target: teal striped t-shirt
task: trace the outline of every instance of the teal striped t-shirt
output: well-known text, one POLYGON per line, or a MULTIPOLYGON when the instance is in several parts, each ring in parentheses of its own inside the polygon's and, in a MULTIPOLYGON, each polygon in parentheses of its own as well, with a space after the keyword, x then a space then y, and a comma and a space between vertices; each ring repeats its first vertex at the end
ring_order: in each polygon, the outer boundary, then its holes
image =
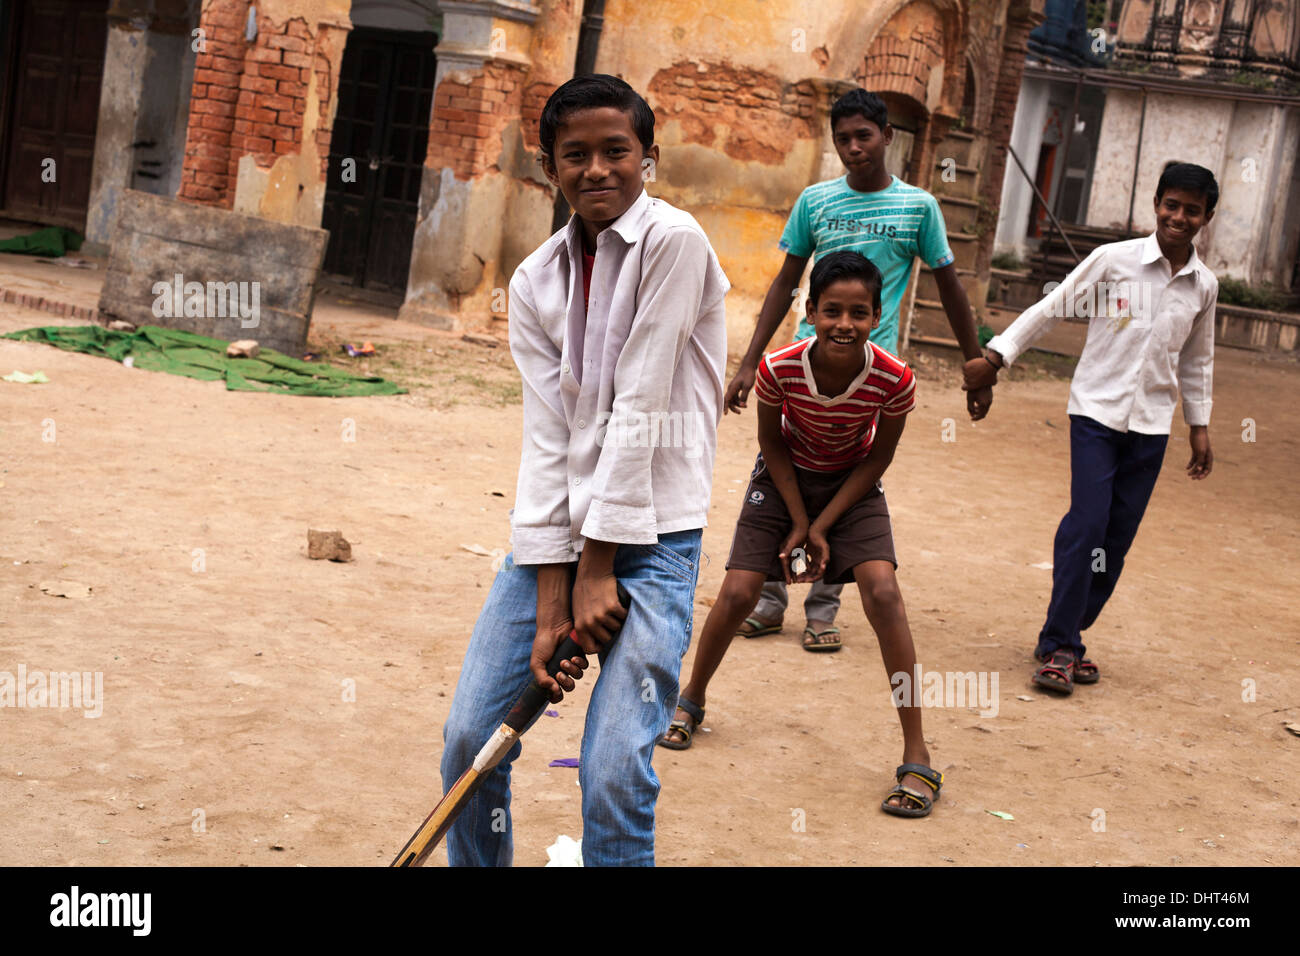
MULTIPOLYGON (((933 270, 954 262, 946 237, 946 227, 936 199, 929 192, 892 177, 891 185, 877 192, 859 192, 848 186, 846 175, 836 179, 818 183, 804 189, 796 202, 780 240, 779 249, 791 255, 817 258, 834 251, 858 251, 872 261, 882 272, 881 321, 869 339, 892 354, 897 352, 900 304, 909 279, 913 258, 918 256, 933 270)), ((800 317, 795 341, 815 335, 806 315, 800 317)))

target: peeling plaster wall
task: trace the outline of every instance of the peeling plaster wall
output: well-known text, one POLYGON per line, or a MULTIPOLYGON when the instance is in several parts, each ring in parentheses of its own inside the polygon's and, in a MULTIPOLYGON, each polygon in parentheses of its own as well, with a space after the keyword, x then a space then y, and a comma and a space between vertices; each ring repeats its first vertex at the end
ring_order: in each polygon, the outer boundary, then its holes
MULTIPOLYGON (((1197 239, 1198 252, 1217 274, 1229 274, 1252 283, 1268 282, 1286 288, 1290 280, 1297 224, 1283 215, 1279 197, 1285 196, 1294 174, 1296 148, 1300 132, 1281 106, 1157 93, 1149 93, 1137 187, 1133 202, 1133 229, 1146 232, 1155 228, 1153 201, 1160 173, 1169 161, 1193 162, 1211 170, 1219 181, 1221 194, 1215 217, 1197 239)), ((1141 105, 1139 93, 1113 90, 1108 94, 1088 211, 1088 224, 1121 229, 1126 225, 1141 105)))
POLYGON ((122 191, 131 187, 134 159, 133 143, 140 112, 144 78, 149 58, 148 33, 137 26, 119 21, 110 22, 101 87, 101 96, 96 133, 91 189, 86 224, 86 239, 92 242, 105 244, 110 241, 122 191))
MULTIPOLYGON (((1200 100, 1168 94, 1150 93, 1148 99, 1136 195, 1133 202, 1133 229, 1154 230, 1153 198, 1158 178, 1165 164, 1171 161, 1193 162, 1207 167, 1220 176, 1232 120, 1233 104, 1223 100, 1200 100)), ((1126 225, 1141 109, 1140 93, 1112 89, 1108 94, 1099 141, 1091 195, 1088 208, 1088 224, 1121 229, 1126 225)))

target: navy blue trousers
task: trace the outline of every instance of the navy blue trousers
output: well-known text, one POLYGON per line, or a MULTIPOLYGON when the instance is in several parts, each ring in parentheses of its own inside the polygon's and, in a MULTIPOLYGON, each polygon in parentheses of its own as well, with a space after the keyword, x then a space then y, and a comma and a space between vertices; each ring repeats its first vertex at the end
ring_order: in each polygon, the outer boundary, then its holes
POLYGON ((1086 655, 1081 633, 1092 625, 1113 592, 1163 463, 1168 436, 1116 431, 1088 417, 1071 415, 1071 507, 1059 525, 1055 538, 1052 593, 1047 618, 1039 636, 1036 655, 1042 659, 1057 649, 1072 650, 1080 660, 1086 655))

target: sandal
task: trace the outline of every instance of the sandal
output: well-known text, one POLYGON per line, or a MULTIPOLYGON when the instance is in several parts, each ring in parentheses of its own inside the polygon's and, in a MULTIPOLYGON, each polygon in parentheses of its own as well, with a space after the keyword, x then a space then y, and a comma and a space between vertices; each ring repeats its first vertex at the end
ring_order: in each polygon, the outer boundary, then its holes
POLYGON ((934 803, 938 800, 943 782, 943 774, 935 771, 921 764, 909 763, 898 766, 896 770, 896 785, 885 798, 881 805, 881 809, 890 814, 908 817, 922 817, 930 814, 934 803), (931 792, 921 791, 903 785, 903 778, 909 774, 922 781, 931 792), (890 805, 888 800, 900 794, 903 798, 902 805, 890 805))
POLYGON ((1074 682, 1080 684, 1094 684, 1100 681, 1100 672, 1098 666, 1086 658, 1076 660, 1075 667, 1074 682))
POLYGON ((736 636, 747 638, 755 638, 775 633, 779 633, 784 625, 779 621, 774 624, 765 624, 761 619, 752 616, 746 618, 741 626, 736 632, 736 636))
POLYGON ((1068 695, 1073 692, 1076 661, 1073 652, 1058 649, 1050 654, 1034 674, 1032 680, 1034 684, 1063 695, 1068 695))
POLYGON ((821 639, 828 635, 836 635, 840 633, 838 628, 833 626, 818 631, 806 626, 804 630, 802 646, 804 650, 811 652, 831 652, 838 651, 842 646, 842 641, 836 636, 830 642, 821 639))
POLYGON ((689 720, 673 719, 667 732, 659 739, 658 744, 666 748, 676 750, 684 750, 690 747, 693 735, 703 720, 705 710, 684 697, 680 696, 676 707, 687 713, 689 720), (670 735, 675 731, 680 733, 684 739, 679 740, 673 739, 670 735))

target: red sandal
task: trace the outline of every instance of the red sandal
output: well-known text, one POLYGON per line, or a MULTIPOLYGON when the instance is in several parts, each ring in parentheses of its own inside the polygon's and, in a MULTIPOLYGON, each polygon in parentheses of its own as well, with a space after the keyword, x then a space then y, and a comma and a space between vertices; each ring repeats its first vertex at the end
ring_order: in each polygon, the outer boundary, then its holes
POLYGON ((1076 659, 1072 652, 1058 649, 1051 654, 1033 675, 1032 683, 1062 695, 1070 695, 1073 691, 1076 666, 1076 659))
POLYGON ((1074 681, 1079 684, 1094 684, 1099 682, 1101 676, 1098 666, 1094 663, 1086 658, 1076 660, 1075 666, 1074 681))

